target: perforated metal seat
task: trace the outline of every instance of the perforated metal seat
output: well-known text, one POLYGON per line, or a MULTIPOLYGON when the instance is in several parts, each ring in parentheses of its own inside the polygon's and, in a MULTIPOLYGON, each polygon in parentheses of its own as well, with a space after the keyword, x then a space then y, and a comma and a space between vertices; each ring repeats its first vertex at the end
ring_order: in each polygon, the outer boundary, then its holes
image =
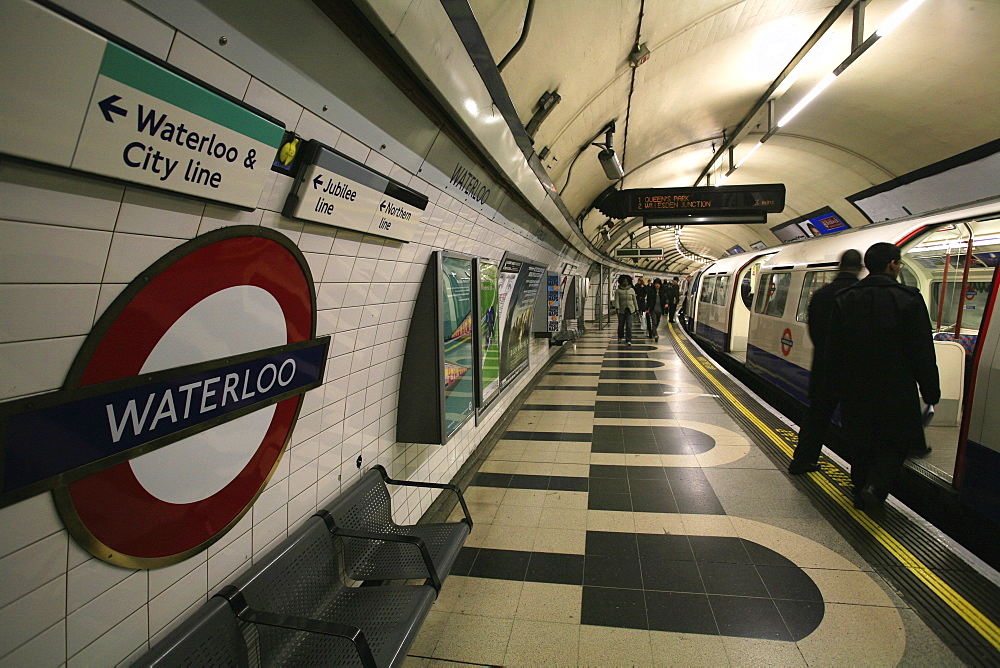
MULTIPOLYGON (((435 590, 428 585, 369 587, 351 587, 346 583, 341 539, 331 534, 323 521, 313 517, 278 549, 269 554, 250 571, 234 581, 231 589, 239 590, 252 610, 353 627, 362 632, 377 666, 393 666, 402 661, 435 597, 435 590)), ((334 665, 363 665, 358 650, 349 638, 252 623, 245 625, 244 631, 249 641, 251 663, 264 666, 334 665)))
MULTIPOLYGON (((326 509, 326 520, 337 528, 375 533, 417 537, 424 542, 440 580, 444 580, 472 528, 472 521, 460 491, 456 486, 408 481, 391 480, 381 466, 376 466, 364 474, 360 480, 334 500, 326 509), (399 525, 393 522, 391 500, 387 484, 433 487, 452 490, 456 493, 465 513, 464 521, 434 524, 399 525)), ((357 580, 398 580, 431 577, 420 550, 412 543, 343 536, 347 574, 357 580)))
POLYGON ((168 634, 132 665, 139 667, 171 668, 185 666, 220 666, 245 667, 249 665, 246 645, 236 616, 226 600, 214 597, 198 609, 180 626, 168 634))

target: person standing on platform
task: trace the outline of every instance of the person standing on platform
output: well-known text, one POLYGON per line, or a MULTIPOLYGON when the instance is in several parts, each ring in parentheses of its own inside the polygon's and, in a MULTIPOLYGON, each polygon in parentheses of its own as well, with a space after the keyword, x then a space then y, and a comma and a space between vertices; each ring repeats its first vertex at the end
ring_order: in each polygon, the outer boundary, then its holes
POLYGON ((638 309, 640 329, 645 330, 646 323, 644 321, 646 306, 646 299, 650 286, 646 284, 642 277, 638 277, 634 287, 638 309))
POLYGON ((926 448, 921 411, 921 398, 928 406, 938 403, 941 394, 928 310, 917 288, 900 285, 896 279, 902 269, 900 248, 890 243, 876 243, 866 251, 863 261, 870 275, 836 294, 827 339, 826 370, 829 382, 824 384, 823 393, 839 393, 844 433, 852 447, 851 470, 855 507, 866 512, 876 509, 885 501, 901 469, 908 452, 926 448))
POLYGON ((614 304, 618 318, 618 344, 624 339, 627 346, 631 347, 632 333, 632 317, 638 310, 635 292, 628 282, 628 277, 624 276, 619 277, 618 287, 615 292, 614 299, 614 304))
POLYGON ((665 298, 665 302, 667 307, 668 319, 669 323, 674 323, 679 300, 680 300, 680 291, 679 280, 676 276, 664 286, 665 298))
POLYGON ((660 278, 655 278, 647 290, 646 303, 647 335, 656 342, 659 340, 658 331, 659 324, 664 311, 665 298, 665 294, 660 278))
POLYGON ((857 282, 862 264, 861 253, 850 248, 842 254, 839 264, 839 272, 834 281, 814 292, 808 307, 808 331, 814 347, 810 374, 809 397, 810 405, 804 422, 798 434, 798 443, 787 471, 794 476, 819 470, 818 460, 826 431, 840 398, 834 393, 825 393, 821 391, 827 376, 824 365, 827 352, 827 334, 836 294, 857 282))

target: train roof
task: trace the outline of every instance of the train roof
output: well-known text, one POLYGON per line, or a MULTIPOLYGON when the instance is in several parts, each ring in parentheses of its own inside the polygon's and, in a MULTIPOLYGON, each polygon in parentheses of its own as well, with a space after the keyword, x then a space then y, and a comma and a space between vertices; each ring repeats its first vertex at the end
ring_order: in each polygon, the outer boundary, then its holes
POLYGON ((926 226, 1000 215, 1000 197, 986 203, 936 214, 916 216, 899 221, 869 225, 832 235, 814 238, 784 246, 766 260, 762 267, 763 271, 779 268, 798 267, 809 265, 835 264, 846 250, 853 248, 864 254, 866 249, 877 242, 899 243, 916 231, 926 226))

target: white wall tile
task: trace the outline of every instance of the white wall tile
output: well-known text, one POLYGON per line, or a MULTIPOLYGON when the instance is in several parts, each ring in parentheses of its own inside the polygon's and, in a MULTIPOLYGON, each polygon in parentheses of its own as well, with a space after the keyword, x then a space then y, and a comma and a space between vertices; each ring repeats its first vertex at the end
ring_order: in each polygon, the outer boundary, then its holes
POLYGON ((250 75, 217 54, 182 33, 177 33, 172 45, 167 59, 169 63, 238 99, 242 99, 246 93, 250 82, 250 75))
POLYGON ((187 240, 197 235, 200 223, 206 207, 205 203, 176 195, 138 188, 128 188, 125 193, 115 230, 119 232, 177 238, 187 240))
POLYGON ((296 471, 292 472, 289 477, 288 493, 290 498, 296 497, 309 487, 316 484, 318 477, 318 465, 314 458, 296 471))
POLYGON ((65 663, 66 658, 65 647, 65 620, 60 621, 5 656, 0 656, 0 668, 20 668, 26 666, 59 666, 65 663))
POLYGON ((70 656, 75 654, 135 612, 146 605, 148 588, 146 574, 142 571, 137 571, 92 601, 67 616, 67 649, 70 656))
POLYGON ((66 579, 64 575, 34 590, 29 594, 0 609, 0 629, 4 629, 0 636, 0 656, 3 656, 63 619, 65 615, 65 603, 66 579))
POLYGON ((65 573, 67 557, 67 535, 64 530, 29 545, 5 557, 0 560, 0 580, 4 585, 0 590, 0 607, 8 605, 16 599, 29 593, 33 590, 59 577, 65 573))
POLYGON ((184 578, 206 562, 208 556, 204 551, 186 560, 164 567, 148 570, 149 588, 149 597, 152 599, 184 578))
POLYGON ((105 280, 114 283, 128 283, 157 260, 174 248, 182 244, 182 240, 162 237, 122 233, 116 232, 112 241, 105 274, 105 280))
POLYGON ((303 108, 299 105, 255 78, 251 77, 244 99, 245 102, 283 122, 288 130, 294 129, 299 122, 303 108))
POLYGON ((113 229, 125 187, 81 175, 58 172, 43 167, 31 166, 0 160, 0 219, 48 224, 109 231, 113 229))
POLYGON ((226 548, 229 544, 238 539, 252 528, 252 512, 247 512, 230 530, 217 541, 208 547, 207 554, 209 559, 226 548))
POLYGON ((330 147, 336 147, 343 133, 337 128, 308 110, 303 110, 302 114, 297 125, 293 128, 297 134, 305 140, 314 139, 330 147))
POLYGON ((170 46, 176 31, 148 13, 135 6, 120 0, 56 0, 56 4, 60 5, 84 19, 118 36, 129 43, 139 47, 152 55, 165 60, 169 52, 170 46))
POLYGON ((71 363, 83 342, 85 337, 67 337, 67 338, 0 344, 0 400, 46 391, 58 389, 64 381, 71 363))
POLYGON ((277 539, 285 535, 287 530, 287 516, 286 509, 283 507, 270 515, 254 526, 252 531, 254 551, 254 558, 264 554, 267 546, 277 539))
POLYGON ((339 138, 334 148, 341 153, 350 157, 363 164, 367 161, 368 156, 371 151, 368 147, 358 140, 346 133, 342 133, 339 138))
POLYGON ((232 576, 240 567, 249 562, 252 554, 252 535, 251 531, 245 531, 241 535, 208 559, 208 591, 213 592, 221 585, 232 580, 232 576))
POLYGON ((264 210, 259 208, 249 212, 233 207, 217 204, 207 203, 198 228, 199 235, 215 229, 237 225, 248 225, 255 226, 260 225, 264 210))
POLYGON ((0 220, 0 238, 4 239, 0 247, 0 283, 100 283, 111 242, 111 233, 107 232, 0 220))
POLYGON ((149 633, 155 633, 163 628, 193 604, 203 604, 207 599, 208 584, 207 563, 203 562, 192 571, 160 594, 149 600, 149 633))
POLYGON ((8 555, 46 537, 64 530, 63 524, 56 511, 51 494, 41 494, 0 509, 0 556, 8 555))
MULTIPOLYGON (((265 491, 261 493, 254 503, 252 511, 254 517, 253 520, 255 525, 264 520, 286 504, 288 499, 288 482, 287 477, 276 480, 273 477, 265 491)), ((287 453, 283 457, 285 458, 289 457, 287 453)))
POLYGON ((389 176, 394 164, 390 159, 382 155, 376 151, 372 150, 369 154, 367 159, 365 162, 366 166, 383 175, 389 176))
POLYGON ((134 570, 115 566, 92 557, 77 566, 72 567, 68 574, 67 591, 67 611, 71 613, 131 576, 135 574, 134 570))
POLYGON ((0 343, 37 339, 89 334, 94 318, 100 285, 64 285, 0 284, 0 309, 3 313, 0 323, 0 343))
POLYGON ((147 608, 142 607, 69 659, 67 664, 68 668, 87 668, 91 666, 109 666, 114 665, 140 648, 147 649, 149 633, 147 608))

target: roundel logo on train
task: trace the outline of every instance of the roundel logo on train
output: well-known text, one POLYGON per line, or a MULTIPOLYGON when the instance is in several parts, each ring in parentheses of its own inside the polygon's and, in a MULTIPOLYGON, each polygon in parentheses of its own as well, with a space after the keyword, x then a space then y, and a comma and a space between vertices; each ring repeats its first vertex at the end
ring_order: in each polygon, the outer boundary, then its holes
POLYGON ((305 391, 321 385, 330 337, 315 338, 315 289, 305 257, 285 236, 265 228, 239 226, 213 231, 179 246, 138 275, 105 312, 84 343, 61 390, 36 401, 23 401, 6 408, 3 503, 52 489, 65 525, 84 548, 105 561, 132 568, 158 567, 185 559, 208 547, 239 521, 264 489, 288 443, 305 391))
POLYGON ((782 334, 780 342, 783 355, 787 357, 790 353, 794 344, 792 333, 790 329, 786 328, 782 334))

